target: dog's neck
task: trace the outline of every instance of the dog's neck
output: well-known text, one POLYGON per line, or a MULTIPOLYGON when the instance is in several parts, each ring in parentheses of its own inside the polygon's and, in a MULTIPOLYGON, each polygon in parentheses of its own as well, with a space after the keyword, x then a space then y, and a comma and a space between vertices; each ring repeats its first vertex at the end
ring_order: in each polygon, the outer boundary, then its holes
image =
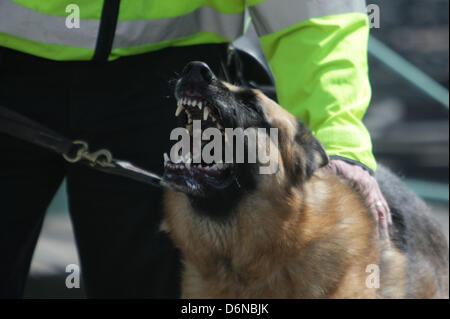
MULTIPOLYGON (((172 239, 182 250, 186 264, 186 275, 194 273, 202 279, 205 287, 212 287, 208 293, 218 297, 230 298, 241 297, 324 297, 334 293, 333 289, 346 275, 346 271, 351 267, 350 260, 356 260, 355 256, 364 262, 370 256, 376 259, 369 251, 372 234, 372 226, 364 214, 365 209, 357 195, 349 187, 339 194, 332 188, 337 179, 322 175, 315 178, 314 183, 305 183, 301 189, 295 188, 288 190, 278 187, 282 194, 274 194, 274 188, 269 185, 264 186, 239 205, 239 211, 235 212, 230 220, 220 223, 197 214, 191 208, 188 200, 176 201, 179 207, 168 207, 168 221, 172 239), (362 210, 356 213, 340 211, 339 201, 354 201, 355 206, 362 210), (351 225, 363 222, 367 227, 357 227, 352 234, 348 229, 351 225), (364 241, 347 238, 353 236, 357 238, 366 237, 364 241), (183 225, 182 229, 175 225, 183 225)), ((168 194, 169 197, 181 195, 168 194)), ((169 199, 166 203, 174 202, 169 199)))

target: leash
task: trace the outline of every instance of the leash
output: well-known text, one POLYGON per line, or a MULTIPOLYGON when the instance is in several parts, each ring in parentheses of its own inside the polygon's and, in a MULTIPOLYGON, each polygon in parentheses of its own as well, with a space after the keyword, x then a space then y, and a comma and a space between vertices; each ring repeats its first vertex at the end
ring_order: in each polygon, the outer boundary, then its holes
POLYGON ((128 178, 154 186, 161 187, 161 176, 138 167, 129 162, 123 160, 115 159, 110 151, 106 149, 102 149, 92 152, 89 150, 89 146, 87 142, 80 140, 71 140, 48 128, 16 112, 10 110, 4 107, 0 106, 0 131, 11 136, 21 139, 60 154, 66 161, 72 164, 80 163, 86 165, 91 168, 105 173, 117 175, 128 178))

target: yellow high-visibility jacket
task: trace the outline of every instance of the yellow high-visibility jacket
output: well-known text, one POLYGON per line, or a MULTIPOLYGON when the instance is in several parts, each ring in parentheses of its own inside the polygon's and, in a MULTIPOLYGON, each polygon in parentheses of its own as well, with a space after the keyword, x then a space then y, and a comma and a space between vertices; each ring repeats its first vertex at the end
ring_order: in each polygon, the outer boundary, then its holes
POLYGON ((158 50, 167 47, 230 42, 242 34, 244 27, 244 10, 248 8, 259 36, 265 54, 274 75, 280 104, 307 124, 326 149, 329 155, 343 157, 363 164, 373 170, 377 169, 373 155, 370 135, 361 120, 370 102, 371 90, 368 76, 367 51, 369 24, 364 0, 44 0, 0 0, 0 46, 6 47, 53 60, 89 60, 102 58, 112 60, 125 56, 158 50))

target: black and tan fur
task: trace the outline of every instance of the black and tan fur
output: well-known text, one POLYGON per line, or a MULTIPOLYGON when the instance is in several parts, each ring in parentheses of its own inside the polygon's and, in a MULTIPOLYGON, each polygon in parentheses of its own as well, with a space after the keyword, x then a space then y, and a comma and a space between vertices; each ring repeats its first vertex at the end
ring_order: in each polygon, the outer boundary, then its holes
POLYGON ((177 95, 188 89, 193 90, 217 104, 223 123, 228 127, 274 127, 279 129, 278 159, 280 164, 277 173, 272 175, 259 175, 253 166, 243 164, 235 169, 236 181, 220 192, 206 190, 201 196, 178 188, 166 191, 164 228, 183 254, 184 268, 182 283, 182 298, 448 298, 448 247, 445 239, 422 201, 405 187, 399 179, 381 166, 376 174, 393 214, 393 224, 390 230, 391 238, 389 242, 378 235, 376 222, 366 206, 362 195, 350 184, 324 168, 329 160, 321 145, 301 122, 257 90, 241 88, 220 81, 211 74, 211 79, 197 78, 186 72, 177 87, 177 95), (366 272, 368 265, 378 265, 380 270, 380 288, 367 287, 366 281, 370 273, 366 272))

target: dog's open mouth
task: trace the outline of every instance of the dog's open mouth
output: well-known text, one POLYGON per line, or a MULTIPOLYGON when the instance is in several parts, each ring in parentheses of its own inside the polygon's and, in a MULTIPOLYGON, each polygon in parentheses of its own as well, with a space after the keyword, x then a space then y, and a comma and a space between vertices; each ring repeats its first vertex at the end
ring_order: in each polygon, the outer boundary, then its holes
POLYGON ((171 158, 168 153, 164 153, 164 176, 163 181, 166 185, 179 191, 199 196, 205 195, 208 190, 212 188, 218 190, 222 189, 230 185, 234 178, 233 171, 233 164, 225 163, 224 146, 226 141, 225 136, 225 124, 219 108, 210 100, 197 95, 192 95, 179 97, 177 103, 177 108, 175 114, 178 120, 178 127, 183 127, 189 132, 190 140, 190 152, 183 154, 181 148, 176 159, 171 158), (213 137, 209 140, 202 139, 203 132, 209 128, 213 128, 221 134, 222 159, 208 162, 202 157, 204 146, 213 142, 213 137), (195 153, 194 149, 194 137, 200 148, 195 153))

